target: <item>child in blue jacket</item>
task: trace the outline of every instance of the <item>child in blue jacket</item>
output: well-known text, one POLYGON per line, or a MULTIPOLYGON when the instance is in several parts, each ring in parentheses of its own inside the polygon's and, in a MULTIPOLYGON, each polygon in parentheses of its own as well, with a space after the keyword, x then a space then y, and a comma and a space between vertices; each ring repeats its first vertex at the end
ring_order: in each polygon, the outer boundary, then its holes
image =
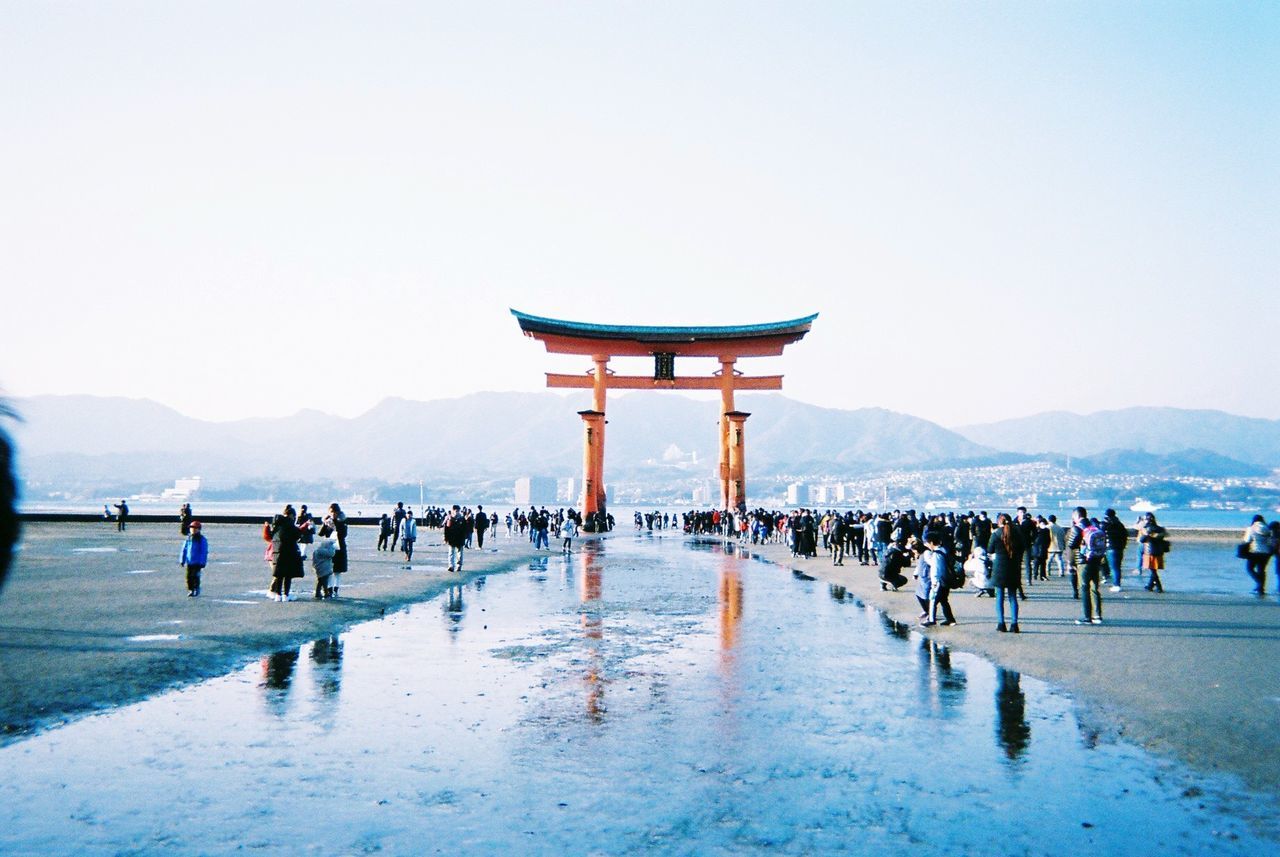
POLYGON ((180 564, 185 567, 188 592, 188 597, 196 597, 200 595, 201 575, 202 569, 207 565, 208 557, 208 541, 202 534, 200 521, 191 521, 190 526, 190 533, 183 546, 180 558, 180 564))

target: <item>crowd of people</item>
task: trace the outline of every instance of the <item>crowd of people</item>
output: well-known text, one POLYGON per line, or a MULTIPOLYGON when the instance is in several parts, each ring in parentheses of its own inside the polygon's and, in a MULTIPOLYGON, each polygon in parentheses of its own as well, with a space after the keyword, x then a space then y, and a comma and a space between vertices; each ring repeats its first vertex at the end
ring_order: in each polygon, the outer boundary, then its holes
MULTIPOLYGON (((904 571, 915 566, 916 595, 921 605, 920 623, 924 626, 953 624, 948 595, 959 588, 993 598, 997 631, 1019 633, 1018 600, 1026 601, 1028 589, 1054 575, 1070 579, 1074 599, 1081 602, 1080 626, 1103 624, 1103 591, 1121 593, 1126 585, 1126 554, 1145 591, 1164 593, 1162 573, 1173 542, 1153 512, 1143 513, 1131 527, 1122 522, 1114 509, 1107 509, 1100 519, 1078 506, 1065 526, 1053 515, 1033 515, 1021 506, 1013 514, 999 513, 993 521, 985 511, 922 515, 913 510, 878 512, 796 509, 789 513, 761 508, 744 513, 693 511, 681 515, 684 532, 716 534, 758 544, 785 543, 794 558, 817 558, 822 551, 838 567, 847 559, 877 568, 882 589, 896 591, 910 582, 904 571)), ((1271 557, 1280 551, 1280 522, 1267 523, 1259 514, 1245 532, 1237 554, 1245 560, 1257 594, 1264 594, 1266 568, 1271 557)), ((663 526, 655 512, 653 526, 663 526)), ((637 512, 636 527, 642 528, 641 516, 637 512)))
MULTIPOLYGON (((1021 506, 1012 514, 1000 513, 992 520, 986 511, 924 515, 913 510, 880 512, 798 509, 788 512, 758 508, 752 511, 692 510, 682 513, 635 511, 634 524, 637 531, 678 528, 689 535, 717 535, 755 544, 786 543, 794 558, 817 558, 821 551, 838 567, 848 560, 877 568, 881 589, 897 591, 909 583, 906 572, 913 567, 923 626, 953 624, 949 595, 960 588, 993 599, 997 631, 1019 633, 1019 604, 1030 588, 1055 576, 1069 579, 1074 599, 1081 601, 1080 625, 1103 623, 1103 590, 1119 594, 1126 585, 1126 574, 1136 572, 1145 591, 1164 593, 1161 573, 1172 545, 1168 532, 1149 511, 1129 527, 1109 508, 1099 519, 1078 506, 1065 526, 1053 515, 1033 515, 1021 506), (1132 569, 1126 573, 1125 555, 1137 555, 1132 569)), ((560 552, 571 552, 573 540, 588 527, 583 515, 572 508, 550 511, 544 506, 512 509, 503 520, 482 506, 427 507, 419 514, 401 503, 379 518, 376 551, 401 551, 410 569, 419 527, 442 530, 450 572, 461 573, 467 549, 480 549, 504 522, 507 538, 528 538, 535 550, 551 550, 552 538, 560 542, 560 552)), ((303 504, 297 512, 291 504, 264 524, 265 556, 271 568, 270 596, 276 601, 292 601, 291 582, 302 576, 308 556, 316 577, 314 599, 338 598, 343 574, 347 573, 347 519, 337 502, 317 521, 303 504)), ((1245 531, 1238 550, 1258 594, 1265 594, 1267 566, 1280 547, 1280 521, 1269 523, 1259 514, 1245 531)), ((185 540, 180 561, 187 570, 188 595, 200 594, 200 574, 208 559, 208 545, 188 503, 178 515, 185 540)), ((612 516, 602 515, 594 522, 599 528, 612 529, 612 516)))
MULTIPOLYGON (((315 578, 314 599, 321 600, 339 598, 342 576, 348 572, 348 520, 338 503, 333 503, 320 521, 313 517, 304 503, 297 509, 291 504, 263 524, 262 537, 266 544, 264 558, 270 569, 269 598, 281 602, 296 600, 292 590, 293 581, 305 576, 305 567, 309 559, 315 578)), ((450 508, 426 507, 419 516, 399 501, 391 512, 379 516, 376 552, 402 552, 406 569, 410 569, 420 527, 442 531, 443 541, 448 550, 448 572, 462 573, 467 549, 484 549, 486 535, 498 532, 500 518, 479 504, 475 510, 456 504, 450 508)), ((513 510, 505 516, 507 538, 527 535, 535 550, 549 550, 552 537, 560 541, 559 551, 571 554, 573 541, 588 522, 573 508, 550 511, 544 506, 513 510)), ((188 597, 200 596, 201 576, 209 557, 209 543, 189 503, 184 503, 179 512, 180 533, 186 537, 180 552, 179 563, 185 569, 188 597)), ((600 515, 592 522, 597 530, 613 528, 612 515, 600 515)))

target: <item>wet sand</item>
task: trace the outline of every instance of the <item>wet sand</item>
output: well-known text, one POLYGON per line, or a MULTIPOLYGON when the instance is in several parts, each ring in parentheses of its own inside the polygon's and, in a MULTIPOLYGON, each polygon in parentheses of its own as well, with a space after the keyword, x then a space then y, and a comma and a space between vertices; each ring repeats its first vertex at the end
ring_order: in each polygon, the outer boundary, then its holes
MULTIPOLYGON (((967 592, 953 593, 951 601, 958 625, 920 629, 932 638, 987 657, 1004 666, 1047 681, 1072 693, 1086 708, 1095 724, 1161 754, 1176 756, 1200 770, 1235 774, 1253 789, 1271 795, 1280 809, 1280 609, 1280 599, 1145 592, 1139 582, 1119 593, 1103 592, 1103 625, 1075 626, 1081 610, 1067 578, 1035 583, 1020 606, 1020 634, 997 633, 994 600, 967 592)), ((847 559, 843 567, 834 567, 829 557, 794 559, 783 545, 745 546, 748 550, 792 570, 845 587, 849 594, 880 609, 896 621, 917 627, 919 607, 914 595, 914 578, 898 592, 881 592, 876 569, 847 559)), ((1176 555, 1170 561, 1176 573, 1176 555)))
POLYGON ((200 598, 187 598, 184 573, 177 559, 183 540, 175 524, 133 524, 121 535, 112 524, 32 524, 25 525, 18 561, 0 598, 0 742, 91 712, 132 702, 169 688, 220 675, 267 652, 295 646, 428 598, 479 575, 500 572, 531 561, 535 554, 526 537, 486 539, 485 551, 467 551, 463 575, 447 572, 448 553, 439 530, 420 529, 412 570, 406 570, 402 552, 376 552, 377 531, 370 527, 351 527, 349 539, 350 570, 343 578, 339 600, 315 601, 312 597, 315 580, 308 564, 305 577, 293 583, 294 602, 277 603, 265 597, 270 578, 259 525, 205 525, 211 551, 200 598))
MULTIPOLYGON (((439 531, 422 530, 412 570, 405 570, 402 555, 375 552, 376 530, 352 527, 350 569, 338 601, 312 601, 313 576, 294 582, 297 601, 279 605, 264 596, 269 579, 257 525, 210 526, 211 558, 201 598, 188 598, 176 557, 182 541, 173 524, 132 525, 125 535, 96 524, 28 524, 18 564, 0 604, 0 742, 91 712, 139 700, 160 691, 224 673, 267 652, 291 647, 432 597, 467 579, 527 566, 536 556, 526 538, 499 536, 467 556, 465 577, 446 572, 447 554, 439 531)), ((997 634, 992 600, 958 592, 952 599, 959 625, 928 630, 930 636, 1068 690, 1086 706, 1093 722, 1113 733, 1204 770, 1235 774, 1252 788, 1280 798, 1280 600, 1129 591, 1104 594, 1104 626, 1074 626, 1079 609, 1066 579, 1033 586, 1021 618, 1022 635, 997 634)), ((785 546, 746 547, 778 565, 836 584, 900 622, 915 626, 918 608, 910 589, 881 593, 875 569, 853 563, 837 568, 827 559, 793 560, 785 546)))

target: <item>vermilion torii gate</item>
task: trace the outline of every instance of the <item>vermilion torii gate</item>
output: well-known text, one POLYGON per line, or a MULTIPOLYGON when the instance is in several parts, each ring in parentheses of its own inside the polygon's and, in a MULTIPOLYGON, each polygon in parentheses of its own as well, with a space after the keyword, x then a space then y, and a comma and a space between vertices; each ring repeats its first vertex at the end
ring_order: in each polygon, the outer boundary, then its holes
POLYGON ((595 366, 582 375, 546 373, 548 388, 593 389, 592 409, 578 412, 584 421, 583 490, 581 503, 584 516, 605 511, 606 504, 603 477, 606 389, 645 389, 718 390, 721 394, 719 465, 721 508, 742 510, 746 508, 744 442, 744 423, 749 414, 735 410, 735 390, 782 390, 782 376, 745 376, 734 367, 740 357, 779 356, 786 346, 806 336, 818 314, 788 321, 740 326, 679 327, 619 326, 566 321, 534 316, 511 309, 525 335, 543 342, 547 352, 589 356, 595 366), (617 375, 607 368, 612 356, 654 356, 654 377, 617 375), (716 358, 721 368, 709 376, 677 377, 675 370, 675 357, 716 358))

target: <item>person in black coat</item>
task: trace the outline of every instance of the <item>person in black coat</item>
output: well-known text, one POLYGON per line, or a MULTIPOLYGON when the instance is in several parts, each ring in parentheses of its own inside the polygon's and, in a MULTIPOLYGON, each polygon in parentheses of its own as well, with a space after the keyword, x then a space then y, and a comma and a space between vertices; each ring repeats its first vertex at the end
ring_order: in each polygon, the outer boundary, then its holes
POLYGON ((281 514, 276 516, 268 525, 272 544, 272 579, 270 590, 274 600, 281 602, 293 600, 290 593, 292 579, 303 577, 302 559, 298 549, 299 531, 295 522, 296 513, 292 505, 287 505, 281 514))
POLYGON ((991 562, 990 581, 996 592, 997 631, 1011 630, 1019 634, 1017 592, 1021 584, 1021 561, 1025 549, 1019 529, 1006 513, 1000 513, 997 518, 996 525, 988 541, 987 552, 991 562), (1011 627, 1005 625, 1005 603, 1008 598, 1012 622, 1011 627))
MULTIPOLYGON (((0 589, 2 589, 11 564, 14 546, 17 542, 20 530, 20 521, 16 507, 16 481, 13 469, 13 453, 6 433, 0 430, 0 589)), ((5 413, 4 409, 0 406, 0 413, 5 413)))

